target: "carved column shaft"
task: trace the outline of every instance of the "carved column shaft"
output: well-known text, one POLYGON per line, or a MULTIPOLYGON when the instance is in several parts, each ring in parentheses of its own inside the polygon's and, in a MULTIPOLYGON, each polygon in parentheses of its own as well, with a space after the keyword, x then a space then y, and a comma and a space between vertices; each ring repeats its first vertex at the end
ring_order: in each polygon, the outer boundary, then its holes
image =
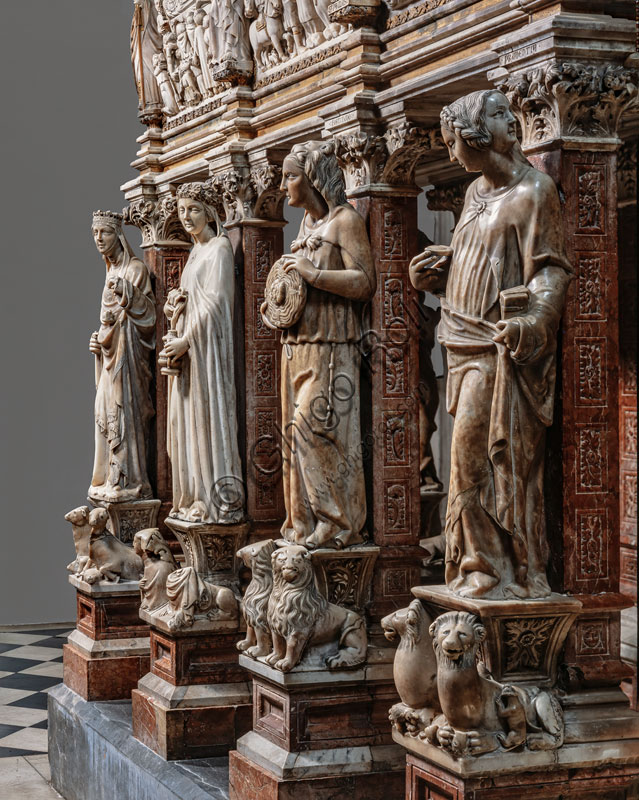
POLYGON ((417 200, 413 192, 404 193, 372 194, 368 197, 371 245, 378 273, 378 287, 371 308, 371 335, 364 342, 372 388, 372 466, 373 482, 372 513, 374 542, 382 548, 376 565, 371 610, 374 620, 411 601, 411 587, 420 583, 420 552, 417 548, 420 534, 419 455, 419 367, 418 296, 408 280, 408 263, 417 250, 417 200))
POLYGON ((259 309, 263 301, 266 278, 273 263, 283 254, 283 222, 252 219, 242 222, 239 226, 244 262, 244 319, 246 415, 246 459, 247 513, 254 522, 254 531, 260 538, 279 534, 279 527, 285 514, 282 487, 282 458, 286 455, 281 450, 282 430, 280 383, 280 365, 281 347, 278 334, 263 323, 259 309))

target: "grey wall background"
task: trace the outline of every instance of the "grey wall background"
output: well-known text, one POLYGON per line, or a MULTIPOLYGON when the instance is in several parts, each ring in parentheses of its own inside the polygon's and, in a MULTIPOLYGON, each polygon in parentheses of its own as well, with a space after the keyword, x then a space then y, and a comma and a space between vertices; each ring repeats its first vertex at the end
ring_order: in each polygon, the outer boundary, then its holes
MULTIPOLYGON (((122 209, 123 199, 118 186, 135 175, 129 166, 137 149, 135 140, 144 130, 137 120, 137 99, 128 55, 132 0, 33 0, 1 4, 0 48, 2 176, 1 221, 2 301, 0 305, 2 462, 1 493, 0 624, 74 620, 75 594, 66 581, 65 565, 74 557, 71 530, 62 515, 85 501, 93 460, 93 364, 87 345, 98 315, 104 267, 90 236, 91 212, 97 208, 122 209)), ((134 246, 140 241, 136 229, 131 229, 134 246)))

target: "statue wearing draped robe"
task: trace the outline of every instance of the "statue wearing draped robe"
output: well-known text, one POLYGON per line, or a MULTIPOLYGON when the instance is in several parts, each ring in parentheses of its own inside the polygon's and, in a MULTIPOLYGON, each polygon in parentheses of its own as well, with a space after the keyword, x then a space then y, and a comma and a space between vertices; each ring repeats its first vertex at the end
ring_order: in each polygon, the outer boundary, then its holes
POLYGON ((100 329, 91 336, 90 349, 96 357, 95 442, 95 460, 89 495, 95 501, 124 502, 152 497, 146 465, 146 441, 149 423, 154 411, 149 391, 151 376, 150 360, 155 346, 155 306, 149 274, 143 262, 135 256, 121 229, 122 216, 118 213, 97 211, 93 217, 92 231, 98 250, 103 256, 107 269, 100 311, 100 329))
POLYGON ((451 448, 451 472, 446 525, 446 585, 462 596, 486 598, 539 598, 550 593, 545 571, 547 556, 543 494, 545 432, 553 418, 557 332, 571 269, 565 255, 558 193, 551 177, 537 171, 524 157, 516 137, 515 120, 504 94, 485 90, 464 97, 442 110, 442 134, 453 159, 470 171, 483 173, 469 188, 450 248, 427 249, 410 263, 410 275, 415 288, 442 293, 439 339, 448 354, 447 408, 455 418, 451 448))

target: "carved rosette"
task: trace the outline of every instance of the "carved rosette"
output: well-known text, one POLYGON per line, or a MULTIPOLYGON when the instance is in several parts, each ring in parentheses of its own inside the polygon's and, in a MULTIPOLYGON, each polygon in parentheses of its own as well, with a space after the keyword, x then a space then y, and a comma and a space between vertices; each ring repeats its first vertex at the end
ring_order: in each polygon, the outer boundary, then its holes
POLYGON ((139 228, 142 235, 142 246, 147 247, 159 244, 185 244, 185 233, 177 214, 177 199, 172 196, 166 196, 157 201, 142 198, 134 201, 122 211, 125 223, 139 228))
POLYGON ((587 137, 606 138, 616 138, 620 116, 637 104, 639 79, 636 71, 617 65, 588 65, 566 62, 552 62, 543 66, 514 74, 498 82, 498 88, 506 94, 522 126, 522 143, 524 147, 531 147, 554 139, 587 137))

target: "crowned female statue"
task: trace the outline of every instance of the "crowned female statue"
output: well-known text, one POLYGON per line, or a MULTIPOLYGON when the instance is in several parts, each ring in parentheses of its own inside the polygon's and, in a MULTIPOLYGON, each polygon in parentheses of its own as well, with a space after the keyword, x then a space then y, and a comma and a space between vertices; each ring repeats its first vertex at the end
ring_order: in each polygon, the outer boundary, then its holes
POLYGON ((166 339, 162 356, 178 369, 168 368, 168 417, 167 448, 172 470, 173 504, 170 516, 193 522, 230 524, 243 520, 245 497, 237 438, 237 419, 233 351, 234 258, 231 245, 202 183, 187 183, 178 187, 178 216, 194 243, 181 277, 180 289, 168 298, 165 313, 173 322, 180 315, 175 327, 176 335, 166 339))
POLYGON ((448 354, 447 406, 454 419, 451 449, 451 471, 446 526, 446 585, 461 596, 489 598, 540 598, 550 593, 545 571, 547 556, 543 495, 545 429, 552 423, 555 381, 557 330, 572 269, 565 256, 558 191, 550 177, 534 169, 524 156, 516 137, 516 123, 506 97, 496 90, 470 93, 444 108, 441 114, 442 134, 452 159, 469 171, 483 173, 469 187, 450 248, 428 248, 411 262, 410 275, 415 288, 446 295, 441 302, 440 339, 448 354))
MULTIPOLYGON (((271 268, 284 274, 293 270, 306 282, 304 305, 284 324, 274 318, 278 296, 282 299, 281 309, 287 309, 286 282, 267 279, 273 290, 261 308, 266 324, 284 329, 282 336, 282 410, 285 441, 283 447, 283 479, 286 516, 281 533, 287 540, 310 547, 344 547, 361 541, 366 515, 366 503, 362 457, 359 394, 361 319, 364 303, 372 298, 376 287, 375 269, 364 221, 346 199, 343 175, 336 160, 332 143, 312 142, 295 145, 284 161, 282 185, 292 206, 306 209, 291 255, 286 255, 271 268)), ((300 294, 292 281, 289 288, 300 294)))
POLYGON ((89 495, 95 501, 124 502, 152 497, 146 465, 146 440, 149 422, 154 412, 149 390, 151 376, 150 361, 155 345, 155 306, 149 274, 143 262, 135 256, 122 231, 122 214, 98 211, 93 214, 92 232, 96 245, 106 264, 106 279, 102 296, 99 331, 92 333, 89 346, 96 359, 95 438, 95 461, 89 495))

